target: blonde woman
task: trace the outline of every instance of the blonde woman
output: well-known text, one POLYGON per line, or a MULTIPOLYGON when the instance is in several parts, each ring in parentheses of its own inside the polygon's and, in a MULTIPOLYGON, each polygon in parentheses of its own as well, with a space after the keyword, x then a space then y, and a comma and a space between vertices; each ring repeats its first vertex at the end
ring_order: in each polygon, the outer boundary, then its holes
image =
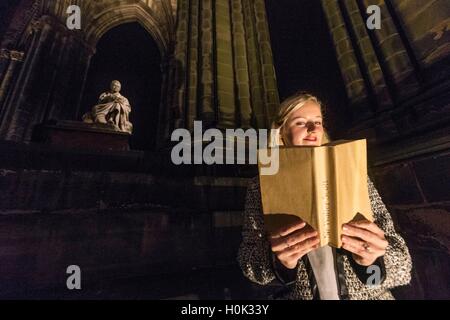
MULTIPOLYGON (((254 177, 250 182, 247 192, 244 222, 242 234, 243 238, 239 249, 238 260, 245 276, 255 283, 266 285, 275 280, 283 284, 283 290, 277 293, 273 298, 338 300, 351 299, 394 299, 389 289, 408 284, 411 278, 411 258, 404 240, 395 230, 391 217, 371 180, 367 177, 371 205, 374 215, 374 222, 364 221, 343 225, 342 248, 337 249, 329 246, 319 247, 319 234, 304 222, 300 221, 291 225, 287 225, 271 234, 265 233, 258 177, 254 177)), ((281 105, 279 113, 272 127, 278 133, 271 139, 272 143, 289 146, 319 146, 329 141, 324 128, 321 102, 312 95, 301 92, 285 100, 281 105)))

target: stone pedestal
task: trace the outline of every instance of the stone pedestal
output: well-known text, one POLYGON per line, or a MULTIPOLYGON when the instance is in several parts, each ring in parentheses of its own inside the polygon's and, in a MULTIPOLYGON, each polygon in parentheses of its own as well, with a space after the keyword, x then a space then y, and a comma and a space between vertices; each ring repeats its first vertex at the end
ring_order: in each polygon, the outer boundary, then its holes
POLYGON ((111 125, 107 124, 91 124, 75 121, 53 121, 45 124, 37 125, 34 130, 32 141, 60 147, 82 149, 116 151, 129 151, 129 141, 130 133, 115 131, 111 125))

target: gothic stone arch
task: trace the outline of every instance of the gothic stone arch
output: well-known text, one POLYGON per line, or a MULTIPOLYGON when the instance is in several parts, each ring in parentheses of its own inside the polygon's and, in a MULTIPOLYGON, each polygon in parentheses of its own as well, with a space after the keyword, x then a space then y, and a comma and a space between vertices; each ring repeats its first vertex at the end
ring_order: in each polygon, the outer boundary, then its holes
MULTIPOLYGON (((39 11, 29 25, 25 34, 28 45, 24 49, 24 63, 17 70, 2 108, 0 134, 1 138, 18 141, 29 141, 34 126, 49 118, 76 120, 91 58, 95 51, 95 46, 102 35, 115 26, 130 22, 138 22, 148 31, 158 45, 163 62, 170 55, 174 46, 175 28, 174 4, 169 0, 157 1, 145 0, 122 0, 112 3, 106 0, 100 1, 90 1, 62 0, 57 2, 42 0, 42 6, 38 7, 39 11), (66 27, 67 9, 70 4, 79 4, 82 15, 82 30, 70 30, 66 27)), ((163 67, 163 89, 167 79, 163 67)), ((162 93, 161 105, 165 101, 162 93)))

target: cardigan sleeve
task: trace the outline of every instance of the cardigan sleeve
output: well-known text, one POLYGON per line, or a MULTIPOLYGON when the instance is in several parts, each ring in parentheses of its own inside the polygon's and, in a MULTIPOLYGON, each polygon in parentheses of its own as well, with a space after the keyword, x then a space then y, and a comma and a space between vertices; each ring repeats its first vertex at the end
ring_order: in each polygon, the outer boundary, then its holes
POLYGON ((412 263, 409 251, 403 238, 396 232, 391 216, 381 198, 371 179, 368 176, 368 186, 369 196, 374 217, 374 222, 385 232, 385 237, 388 242, 385 255, 383 257, 385 272, 385 279, 380 285, 386 289, 409 284, 411 279, 411 275, 412 263))
POLYGON ((238 262, 245 276, 252 281, 263 285, 268 284, 276 278, 273 266, 272 254, 270 248, 270 244, 265 231, 263 217, 261 209, 261 204, 260 193, 258 185, 258 176, 250 180, 247 190, 245 205, 244 217, 242 233, 242 241, 238 253, 238 262))

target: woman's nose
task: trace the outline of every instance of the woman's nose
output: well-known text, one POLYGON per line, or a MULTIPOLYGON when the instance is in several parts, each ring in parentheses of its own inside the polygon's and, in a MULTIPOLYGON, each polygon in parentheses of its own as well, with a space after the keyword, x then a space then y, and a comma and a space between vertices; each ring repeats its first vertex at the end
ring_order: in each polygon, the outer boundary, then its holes
POLYGON ((307 130, 308 132, 316 130, 315 129, 315 124, 312 122, 308 122, 307 125, 307 130))

